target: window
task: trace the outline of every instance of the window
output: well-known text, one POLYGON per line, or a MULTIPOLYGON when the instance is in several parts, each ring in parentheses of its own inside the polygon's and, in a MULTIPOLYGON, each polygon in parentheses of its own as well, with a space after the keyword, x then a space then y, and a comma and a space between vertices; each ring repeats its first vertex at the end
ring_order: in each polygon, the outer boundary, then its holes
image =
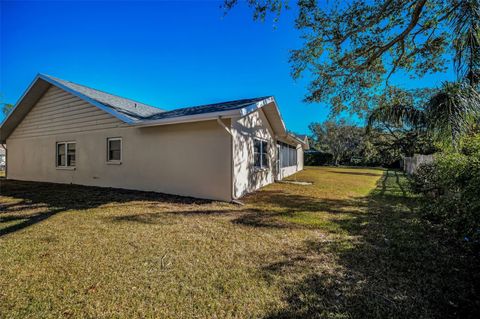
POLYGON ((120 138, 108 138, 107 141, 107 161, 110 162, 120 162, 122 159, 122 139, 120 138))
POLYGON ((254 139, 254 166, 257 168, 268 168, 269 163, 268 160, 268 142, 258 139, 254 139))
POLYGON ((60 168, 75 167, 76 165, 76 143, 74 142, 58 142, 56 145, 56 166, 60 168))
POLYGON ((280 142, 278 144, 280 147, 280 167, 284 167, 295 166, 297 165, 297 152, 296 147, 280 142))

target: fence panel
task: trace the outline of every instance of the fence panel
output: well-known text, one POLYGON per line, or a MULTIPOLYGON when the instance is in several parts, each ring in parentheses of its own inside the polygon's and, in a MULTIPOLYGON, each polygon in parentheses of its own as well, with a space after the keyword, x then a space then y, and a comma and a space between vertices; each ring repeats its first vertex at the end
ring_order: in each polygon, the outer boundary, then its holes
POLYGON ((413 154, 415 155, 412 157, 404 157, 403 162, 403 167, 405 172, 410 175, 415 173, 418 168, 421 164, 430 163, 432 163, 434 159, 434 155, 413 154))

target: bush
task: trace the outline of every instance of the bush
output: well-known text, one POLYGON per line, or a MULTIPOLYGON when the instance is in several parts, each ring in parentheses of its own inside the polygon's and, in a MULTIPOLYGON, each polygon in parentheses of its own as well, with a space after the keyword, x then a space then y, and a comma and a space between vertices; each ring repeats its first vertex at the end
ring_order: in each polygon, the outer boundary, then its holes
POLYGON ((304 161, 305 165, 310 166, 316 166, 329 165, 333 163, 333 155, 330 153, 323 152, 319 151, 312 151, 310 152, 305 152, 304 155, 304 161))
POLYGON ((459 152, 447 152, 436 155, 434 163, 421 165, 417 172, 411 177, 411 186, 413 191, 423 194, 425 199, 422 209, 423 216, 430 221, 444 229, 448 234, 459 240, 473 244, 478 248, 480 241, 480 135, 466 138, 461 145, 459 152))

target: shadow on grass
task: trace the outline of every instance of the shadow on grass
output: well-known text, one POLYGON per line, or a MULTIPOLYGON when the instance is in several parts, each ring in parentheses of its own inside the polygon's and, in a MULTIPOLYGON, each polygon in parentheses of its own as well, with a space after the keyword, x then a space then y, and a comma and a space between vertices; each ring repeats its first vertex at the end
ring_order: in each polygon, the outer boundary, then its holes
POLYGON ((363 176, 367 176, 378 177, 379 175, 379 174, 364 172, 353 172, 341 171, 329 170, 326 172, 337 174, 350 175, 363 176))
MULTIPOLYGON (((444 242, 418 220, 414 211, 415 199, 407 195, 404 178, 401 173, 388 171, 379 182, 377 187, 366 200, 358 199, 358 205, 365 205, 365 211, 352 214, 352 218, 332 221, 350 236, 344 240, 326 238, 317 240, 308 240, 295 251, 285 251, 282 260, 265 266, 263 270, 264 276, 270 280, 280 280, 285 292, 287 308, 270 314, 265 318, 478 318, 480 307, 478 296, 479 288, 478 262, 463 255, 462 251, 444 242), (331 259, 329 263, 321 261, 326 256, 331 259)), ((351 208, 355 203, 347 203, 351 208)))
POLYGON ((60 213, 70 210, 84 210, 93 208, 110 203, 126 203, 136 201, 152 201, 177 204, 181 203, 186 204, 202 204, 211 203, 211 201, 151 192, 146 192, 118 189, 47 183, 31 182, 8 180, 0 180, 0 191, 2 196, 10 197, 19 200, 12 203, 0 204, 0 237, 16 232, 38 223, 60 213), (13 225, 8 225, 13 222, 13 225))
MULTIPOLYGON (((156 212, 154 204, 150 213, 115 216, 109 219, 115 222, 133 222, 147 224, 166 224, 174 221, 165 217, 179 216, 207 218, 225 216, 234 224, 247 227, 281 229, 310 227, 288 220, 300 213, 314 214, 320 211, 333 218, 327 221, 335 227, 329 228, 319 227, 326 236, 314 240, 309 239, 296 249, 285 250, 277 261, 265 264, 260 273, 269 281, 277 281, 284 290, 286 307, 266 316, 270 318, 465 318, 476 317, 480 308, 478 297, 478 262, 468 258, 458 249, 445 242, 418 220, 414 210, 415 198, 409 196, 402 174, 389 170, 379 182, 377 188, 366 198, 340 199, 323 199, 276 190, 265 190, 249 195, 246 201, 248 206, 213 209, 206 207, 161 211, 156 212)), ((150 201, 167 204, 208 204, 210 201, 153 193, 68 185, 1 180, 1 194, 19 200, 11 204, 0 205, 0 236, 13 233, 68 210, 84 210, 110 203, 125 203, 135 201, 150 201), (23 213, 30 208, 31 214, 23 213)))

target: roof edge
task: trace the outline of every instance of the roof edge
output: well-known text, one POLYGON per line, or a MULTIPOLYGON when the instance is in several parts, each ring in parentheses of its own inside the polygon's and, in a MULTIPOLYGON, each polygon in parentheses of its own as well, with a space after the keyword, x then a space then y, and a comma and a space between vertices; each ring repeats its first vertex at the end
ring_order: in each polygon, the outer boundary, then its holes
POLYGON ((271 96, 262 100, 251 104, 245 107, 233 110, 228 110, 209 113, 191 115, 169 118, 154 120, 143 120, 133 123, 134 126, 141 127, 145 127, 175 124, 191 122, 209 120, 217 119, 219 117, 234 117, 238 116, 240 117, 245 116, 273 102, 277 111, 282 122, 283 127, 285 128, 283 121, 279 113, 274 97, 271 96))
POLYGON ((38 77, 66 91, 71 94, 76 96, 97 107, 102 110, 114 116, 120 120, 128 124, 132 124, 135 122, 130 119, 124 115, 101 103, 77 91, 73 90, 46 75, 38 74, 38 77))
POLYGON ((27 88, 23 93, 21 96, 14 105, 14 106, 7 115, 1 123, 0 122, 0 127, 2 127, 7 121, 11 116, 20 103, 25 97, 30 90, 40 77, 40 76, 39 72, 31 82, 27 88))
POLYGON ((219 117, 224 117, 226 118, 231 117, 240 116, 241 114, 239 110, 228 110, 226 111, 214 112, 210 113, 190 115, 183 116, 156 120, 148 120, 138 121, 132 124, 133 126, 140 127, 148 127, 165 125, 186 123, 200 121, 213 120, 219 117))

